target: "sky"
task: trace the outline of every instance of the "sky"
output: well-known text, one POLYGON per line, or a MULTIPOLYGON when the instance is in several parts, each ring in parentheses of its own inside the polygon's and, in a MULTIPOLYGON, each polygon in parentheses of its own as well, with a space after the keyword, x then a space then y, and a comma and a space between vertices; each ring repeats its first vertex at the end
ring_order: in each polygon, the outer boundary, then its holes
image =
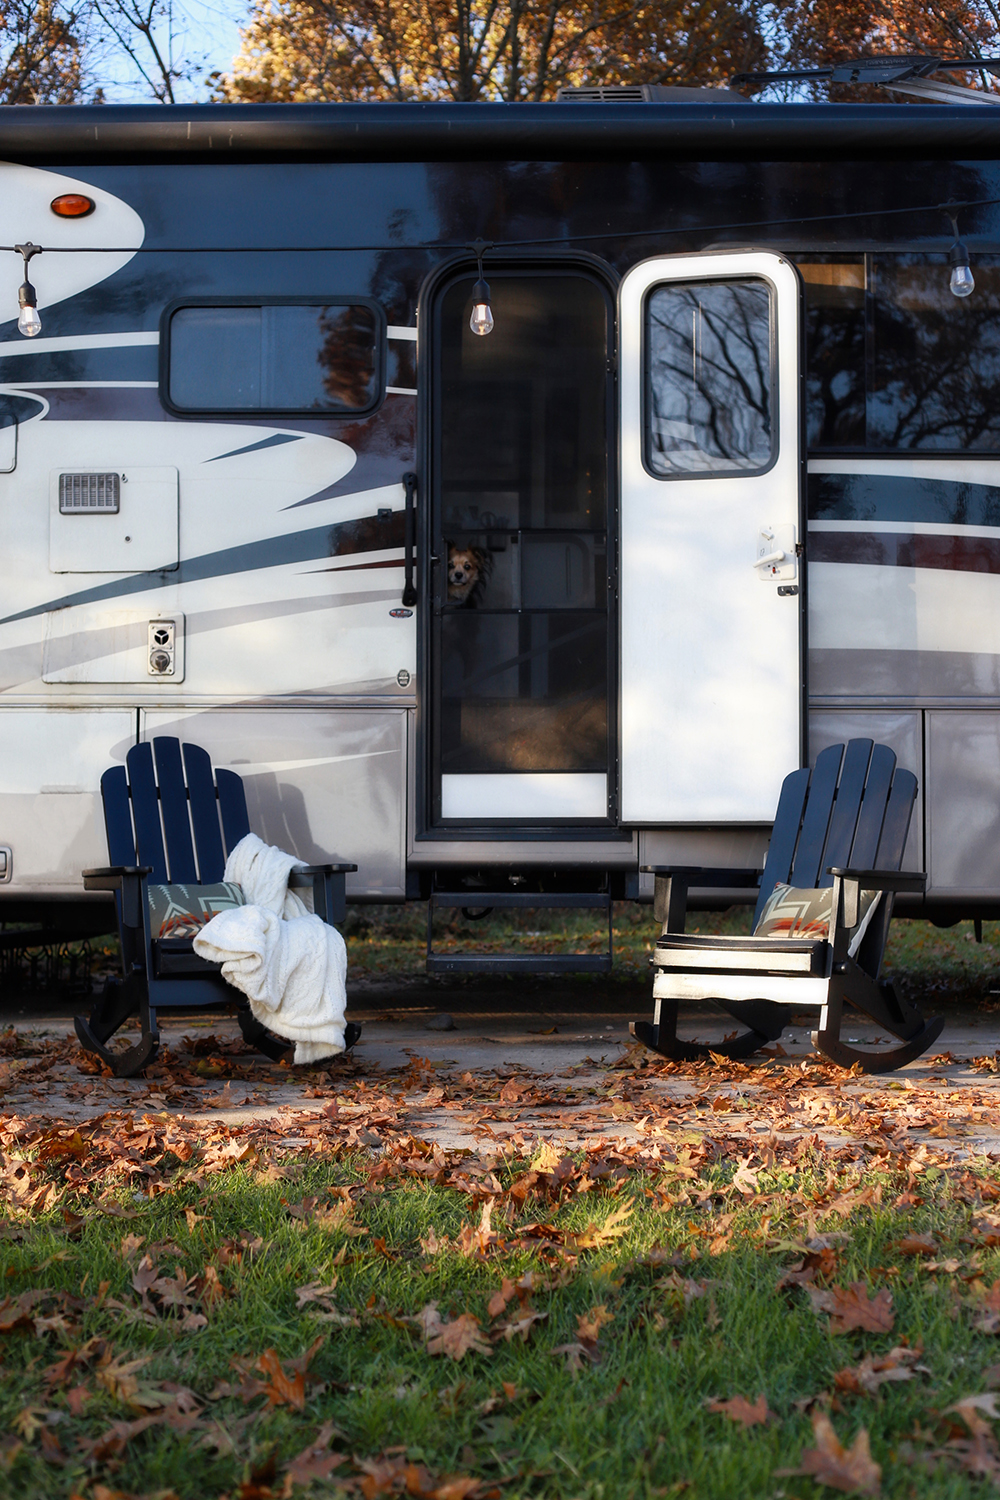
MULTIPOLYGON (((239 28, 248 11, 248 0, 168 0, 173 26, 175 59, 195 65, 191 83, 179 85, 176 91, 180 102, 206 101, 210 91, 204 79, 213 71, 228 71, 240 45, 239 28)), ((102 71, 101 81, 108 103, 136 103, 150 99, 149 89, 134 66, 125 58, 119 56, 108 60, 102 71)), ((161 50, 166 51, 170 27, 164 24, 156 34, 161 50)))

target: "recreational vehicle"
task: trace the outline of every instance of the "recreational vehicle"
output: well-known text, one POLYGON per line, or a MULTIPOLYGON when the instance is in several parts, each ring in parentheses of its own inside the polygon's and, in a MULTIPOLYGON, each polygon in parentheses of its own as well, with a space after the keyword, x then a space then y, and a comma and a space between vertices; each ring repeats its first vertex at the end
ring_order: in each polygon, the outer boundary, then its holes
POLYGON ((254 830, 308 861, 351 860, 348 900, 384 903, 431 898, 476 910, 503 892, 537 904, 651 899, 650 863, 760 867, 782 777, 829 744, 861 735, 889 744, 920 784, 904 867, 929 872, 926 897, 901 897, 897 910, 939 921, 1000 916, 1000 110, 985 93, 940 102, 762 105, 727 91, 579 90, 546 104, 6 108, 0 112, 0 919, 82 934, 114 925, 108 897, 83 893, 81 869, 106 862, 99 779, 135 742, 175 734, 245 778, 254 830))

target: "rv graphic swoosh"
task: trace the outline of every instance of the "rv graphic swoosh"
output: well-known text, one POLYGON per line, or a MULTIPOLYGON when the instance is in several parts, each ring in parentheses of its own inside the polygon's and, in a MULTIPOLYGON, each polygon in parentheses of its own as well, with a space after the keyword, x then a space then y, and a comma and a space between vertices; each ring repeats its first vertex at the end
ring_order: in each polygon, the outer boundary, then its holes
POLYGON ((65 608, 149 592, 158 588, 327 558, 332 556, 397 548, 403 544, 403 515, 394 511, 392 516, 383 519, 371 516, 246 543, 181 561, 175 568, 129 576, 68 594, 0 619, 0 624, 6 624, 65 608))

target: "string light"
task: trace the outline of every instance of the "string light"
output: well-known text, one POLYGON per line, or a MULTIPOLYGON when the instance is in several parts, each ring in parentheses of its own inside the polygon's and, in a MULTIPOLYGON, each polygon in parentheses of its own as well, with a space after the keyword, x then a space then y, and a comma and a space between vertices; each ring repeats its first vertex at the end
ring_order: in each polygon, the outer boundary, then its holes
POLYGON ((968 250, 960 238, 957 219, 948 215, 956 239, 949 253, 949 262, 951 269, 949 286, 953 295, 960 298, 968 297, 975 290, 975 281, 970 267, 968 250))
POLYGON ((473 289, 473 306, 469 325, 473 334, 484 338, 493 331, 494 319, 490 299, 490 288, 483 275, 483 253, 488 247, 487 243, 478 239, 471 247, 477 255, 478 277, 473 289))
POLYGON ((42 248, 30 242, 13 246, 14 250, 23 256, 25 279, 19 289, 18 296, 19 309, 18 329, 21 334, 30 338, 36 336, 41 330, 41 321, 37 308, 37 297, 35 289, 28 278, 28 265, 33 256, 42 253, 42 248))

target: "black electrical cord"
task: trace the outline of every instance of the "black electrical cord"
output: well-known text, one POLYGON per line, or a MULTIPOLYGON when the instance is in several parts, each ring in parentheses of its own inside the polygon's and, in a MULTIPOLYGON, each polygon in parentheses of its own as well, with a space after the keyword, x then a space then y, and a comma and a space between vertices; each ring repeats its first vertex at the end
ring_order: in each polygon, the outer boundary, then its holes
MULTIPOLYGON (((905 215, 945 213, 1000 204, 1000 196, 975 200, 917 205, 899 208, 877 208, 846 213, 840 212, 718 223, 581 233, 558 236, 513 238, 498 242, 489 242, 494 250, 502 253, 503 249, 551 245, 568 246, 581 242, 697 235, 701 236, 728 231, 783 227, 816 223, 840 223, 905 215)), ((349 253, 427 250, 453 251, 470 250, 470 241, 428 242, 306 246, 216 246, 201 248, 189 246, 44 246, 48 254, 68 253, 117 254, 262 254, 349 253)), ((0 245, 0 252, 16 250, 14 245, 0 245)))

